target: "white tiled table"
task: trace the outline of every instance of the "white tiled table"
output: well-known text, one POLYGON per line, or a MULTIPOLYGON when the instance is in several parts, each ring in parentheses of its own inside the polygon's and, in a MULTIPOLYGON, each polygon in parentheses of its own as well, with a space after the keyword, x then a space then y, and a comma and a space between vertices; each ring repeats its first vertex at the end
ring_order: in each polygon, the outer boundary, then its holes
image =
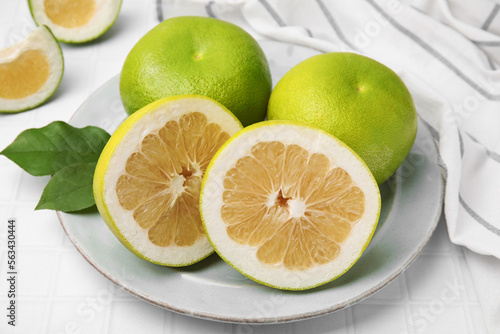
MULTIPOLYGON (((327 316, 295 323, 262 326, 232 325, 196 319, 173 313, 148 304, 130 295, 114 285, 90 266, 76 250, 65 235, 53 211, 32 211, 49 177, 31 177, 4 157, 0 157, 0 309, 6 310, 6 256, 5 247, 7 219, 13 216, 17 221, 18 258, 19 266, 17 328, 6 326, 5 310, 0 313, 0 333, 30 334, 41 333, 151 333, 367 333, 486 333, 483 317, 463 249, 449 242, 445 225, 441 220, 434 235, 422 254, 408 270, 384 289, 357 305, 327 316)), ((15 115, 0 115, 0 149, 4 148, 24 129, 43 126, 54 120, 68 121, 75 110, 94 90, 119 71, 128 52, 139 38, 156 24, 155 1, 124 0, 121 13, 114 27, 98 42, 80 46, 62 45, 66 67, 61 87, 49 102, 35 110, 15 115)), ((2 0, 0 4, 0 47, 5 47, 22 38, 34 27, 26 1, 2 0)))

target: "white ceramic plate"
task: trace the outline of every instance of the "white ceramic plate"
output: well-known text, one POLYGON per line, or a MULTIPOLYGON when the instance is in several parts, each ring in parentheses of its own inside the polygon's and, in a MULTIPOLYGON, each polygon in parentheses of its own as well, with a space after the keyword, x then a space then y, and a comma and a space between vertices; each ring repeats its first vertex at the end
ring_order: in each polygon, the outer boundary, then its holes
MULTIPOLYGON (((437 165, 437 152, 428 130, 420 122, 416 142, 409 156, 396 175, 381 187, 382 207, 380 222, 371 243, 360 259, 348 272, 338 279, 321 287, 302 292, 281 291, 257 284, 243 276, 224 262, 215 254, 195 265, 184 268, 170 268, 158 266, 142 260, 131 253, 113 236, 98 213, 58 214, 65 232, 78 250, 90 264, 111 281, 132 294, 151 303, 186 315, 228 322, 267 323, 293 321, 327 314, 351 305, 371 295, 389 283, 406 269, 417 257, 431 236, 440 215, 443 195, 443 181, 437 165)), ((112 133, 126 116, 119 98, 119 78, 117 75, 101 87, 77 110, 70 123, 79 127, 93 125, 101 127, 112 133)))

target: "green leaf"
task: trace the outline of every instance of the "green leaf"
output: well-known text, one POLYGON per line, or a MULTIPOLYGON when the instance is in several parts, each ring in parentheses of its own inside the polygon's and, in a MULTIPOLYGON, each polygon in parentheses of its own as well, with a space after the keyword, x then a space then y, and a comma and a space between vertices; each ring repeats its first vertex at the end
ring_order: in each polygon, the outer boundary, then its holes
POLYGON ((108 140, 110 136, 106 131, 100 128, 92 126, 88 126, 84 128, 76 128, 64 122, 59 121, 55 121, 44 127, 36 129, 29 129, 23 132, 17 137, 13 143, 3 150, 0 154, 5 156, 18 165, 27 172, 34 176, 51 175, 65 167, 81 163, 97 161, 101 152, 108 140))
POLYGON ((44 209, 49 209, 69 212, 81 210, 93 206, 95 203, 93 192, 93 177, 96 165, 96 162, 91 162, 87 163, 81 163, 65 167, 55 173, 45 188, 35 210, 44 209))

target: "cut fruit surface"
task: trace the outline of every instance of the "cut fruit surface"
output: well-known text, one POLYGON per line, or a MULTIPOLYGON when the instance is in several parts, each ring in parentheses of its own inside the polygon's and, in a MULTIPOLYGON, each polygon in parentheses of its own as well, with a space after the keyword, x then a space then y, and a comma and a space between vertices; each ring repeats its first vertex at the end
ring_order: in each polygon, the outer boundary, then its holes
POLYGON ((318 129, 285 121, 269 121, 250 126, 232 137, 220 150, 213 159, 203 180, 200 209, 204 226, 214 248, 223 259, 246 276, 266 285, 282 289, 299 290, 311 288, 328 282, 341 275, 353 265, 366 247, 377 225, 380 208, 380 194, 374 178, 362 160, 344 144, 334 137, 318 129))
POLYGON ((203 230, 199 212, 199 194, 203 175, 211 159, 216 152, 231 136, 242 128, 238 120, 223 106, 211 99, 199 96, 179 96, 160 100, 141 109, 125 120, 112 136, 102 153, 96 168, 94 179, 94 193, 98 209, 111 230, 125 246, 140 257, 154 263, 170 266, 182 266, 197 262, 213 252, 203 230))
POLYGON ((18 112, 34 108, 47 100, 55 91, 59 85, 63 74, 64 63, 62 53, 59 45, 50 31, 46 26, 41 26, 36 29, 25 39, 7 48, 0 51, 0 112, 10 113, 11 112, 18 112))
POLYGON ((68 43, 80 43, 92 40, 104 34, 114 23, 118 15, 121 5, 121 0, 29 0, 30 10, 34 20, 39 24, 47 25, 51 29, 58 40, 68 43))

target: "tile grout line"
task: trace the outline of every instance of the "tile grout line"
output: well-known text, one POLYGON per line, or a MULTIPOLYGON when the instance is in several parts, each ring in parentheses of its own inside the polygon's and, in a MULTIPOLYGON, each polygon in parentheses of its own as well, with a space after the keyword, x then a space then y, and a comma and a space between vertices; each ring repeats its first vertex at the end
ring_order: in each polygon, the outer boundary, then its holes
POLYGON ((350 305, 350 306, 344 309, 345 310, 346 328, 346 332, 349 334, 356 334, 354 321, 353 306, 355 305, 350 305))
POLYGON ((407 276, 405 272, 403 272, 400 277, 401 277, 401 287, 402 299, 404 303, 404 311, 406 319, 406 324, 408 334, 409 333, 414 333, 413 319, 412 315, 411 304, 411 300, 408 288, 407 276))
POLYGON ((162 325, 161 332, 162 334, 165 333, 165 326, 166 310, 163 310, 162 315, 162 325))
POLYGON ((109 288, 108 289, 111 293, 111 300, 107 306, 107 308, 105 314, 105 318, 102 324, 101 325, 101 332, 102 334, 106 334, 110 333, 111 315, 113 307, 113 303, 116 301, 115 296, 115 290, 116 292, 115 285, 111 282, 107 282, 109 288))
MULTIPOLYGON (((15 183, 16 185, 14 190, 11 194, 10 197, 11 197, 8 201, 9 205, 11 209, 15 206, 17 207, 20 201, 19 201, 18 197, 20 193, 21 184, 22 180, 24 174, 29 175, 25 171, 21 171, 16 174, 15 177, 16 178, 15 183)), ((12 215, 12 210, 11 213, 12 215)))
MULTIPOLYGON (((181 316, 179 315, 178 315, 174 312, 169 311, 171 316, 170 315, 169 330, 169 334, 172 333, 174 333, 174 328, 176 321, 176 317, 181 316)), ((166 324, 166 321, 165 322, 166 324)))
POLYGON ((469 297, 465 289, 465 284, 464 275, 460 261, 466 261, 464 252, 463 248, 456 248, 456 245, 452 252, 456 256, 453 256, 453 262, 455 267, 458 267, 458 271, 461 276, 461 283, 464 287, 464 291, 462 293, 463 298, 465 302, 462 303, 465 312, 465 316, 469 333, 476 333, 475 327, 471 318, 470 303, 469 297), (462 256, 461 260, 459 259, 458 255, 462 256))
POLYGON ((101 48, 98 46, 93 53, 92 57, 94 61, 92 61, 91 66, 91 74, 89 78, 88 84, 90 92, 86 95, 89 96, 99 87, 94 88, 94 84, 96 84, 96 74, 98 61, 94 60, 99 58, 98 57, 101 52, 101 48))
MULTIPOLYGON (((404 306, 404 302, 399 302, 388 300, 385 302, 374 302, 372 303, 368 300, 363 300, 362 304, 357 303, 351 306, 359 305, 372 306, 404 306)), ((47 298, 43 296, 32 296, 28 298, 20 298, 20 300, 25 301, 30 301, 35 302, 39 301, 43 301, 47 298)), ((57 302, 62 301, 70 301, 74 299, 74 296, 69 296, 61 296, 53 297, 52 300, 57 302)), ((411 305, 418 306, 424 306, 428 305, 428 300, 412 300, 411 305)), ((113 301, 118 302, 125 302, 134 301, 133 296, 129 297, 122 297, 114 298, 113 301)), ((474 306, 480 306, 479 302, 469 301, 467 305, 474 306)), ((460 302, 451 303, 450 301, 449 305, 454 306, 459 306, 463 304, 460 302)), ((95 295, 79 295, 78 298, 92 297, 95 295)), ((0 301, 7 299, 1 296, 0 296, 0 301)), ((337 311, 342 313, 342 310, 337 311)), ((171 311, 165 310, 169 313, 171 311)))
POLYGON ((227 323, 224 332, 230 334, 235 334, 234 325, 231 323, 227 323))
MULTIPOLYGON (((47 299, 49 300, 49 304, 46 310, 49 311, 51 310, 54 304, 54 299, 53 297, 55 293, 55 288, 57 279, 56 278, 58 277, 54 277, 56 272, 59 267, 61 256, 60 252, 57 252, 55 256, 56 256, 56 263, 55 268, 53 268, 51 275, 50 275, 52 279, 51 281, 51 285, 49 289, 49 295, 47 299)), ((48 329, 49 323, 50 313, 45 317, 44 318, 44 323, 42 327, 45 330, 41 333, 49 333, 48 329)))
POLYGON ((10 28, 9 29, 5 38, 2 46, 1 47, 2 49, 10 46, 9 43, 10 45, 8 38, 9 34, 12 33, 12 27, 13 19, 18 16, 16 15, 19 13, 20 1, 16 1, 16 6, 13 15, 10 16, 12 19, 9 25, 10 28))

